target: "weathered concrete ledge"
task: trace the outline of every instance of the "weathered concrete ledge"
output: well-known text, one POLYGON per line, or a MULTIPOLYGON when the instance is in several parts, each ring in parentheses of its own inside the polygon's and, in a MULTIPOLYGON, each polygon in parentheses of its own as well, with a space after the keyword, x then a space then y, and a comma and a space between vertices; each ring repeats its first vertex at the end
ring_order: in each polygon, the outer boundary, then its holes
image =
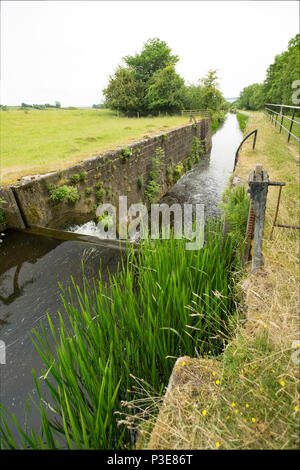
POLYGON ((155 151, 160 147, 164 152, 159 181, 159 198, 175 183, 170 178, 170 173, 190 154, 195 136, 200 140, 205 139, 205 152, 211 148, 211 118, 204 118, 199 122, 175 129, 171 131, 144 139, 128 145, 132 155, 126 159, 122 159, 122 148, 95 157, 89 158, 78 164, 60 171, 44 175, 39 175, 30 181, 26 179, 10 186, 0 188, 0 197, 8 202, 3 207, 7 221, 7 228, 22 228, 34 225, 56 228, 72 223, 87 221, 95 215, 95 209, 98 204, 96 193, 100 185, 103 190, 103 203, 109 202, 117 204, 119 196, 127 196, 129 205, 143 201, 146 187, 149 181, 149 173, 151 169, 151 160, 155 155, 155 151), (49 187, 53 186, 57 187, 74 184, 71 179, 75 176, 81 178, 75 183, 80 199, 72 204, 63 201, 55 204, 50 198, 49 187))

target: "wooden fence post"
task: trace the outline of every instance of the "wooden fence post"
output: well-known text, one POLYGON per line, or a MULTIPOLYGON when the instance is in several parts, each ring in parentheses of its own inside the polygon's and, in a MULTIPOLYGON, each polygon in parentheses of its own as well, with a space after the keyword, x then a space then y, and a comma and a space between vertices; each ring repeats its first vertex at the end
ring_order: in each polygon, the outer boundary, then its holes
POLYGON ((262 251, 263 234, 265 213, 269 179, 267 172, 263 170, 262 164, 257 164, 255 171, 251 172, 249 177, 250 197, 253 202, 253 210, 255 219, 254 232, 254 242, 252 262, 252 272, 255 273, 261 268, 264 262, 262 251))

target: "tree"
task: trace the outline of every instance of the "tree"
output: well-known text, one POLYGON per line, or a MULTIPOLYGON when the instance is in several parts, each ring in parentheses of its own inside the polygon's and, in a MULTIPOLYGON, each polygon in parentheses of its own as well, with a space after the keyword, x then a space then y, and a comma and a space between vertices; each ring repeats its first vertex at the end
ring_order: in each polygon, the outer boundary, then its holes
POLYGON ((132 115, 138 112, 144 114, 154 111, 165 110, 170 111, 178 108, 178 98, 176 94, 176 87, 182 88, 182 80, 176 73, 174 69, 174 65, 178 60, 178 56, 172 55, 171 50, 165 42, 156 38, 148 40, 144 45, 141 53, 133 56, 126 56, 123 59, 127 66, 119 66, 114 75, 109 77, 109 82, 107 87, 103 91, 106 101, 106 105, 113 109, 117 109, 128 115, 132 115), (164 88, 163 82, 168 74, 170 74, 173 90, 169 87, 168 93, 164 90, 162 99, 158 99, 156 90, 164 88), (172 71, 167 71, 162 75, 157 74, 169 67, 173 67, 172 71), (158 106, 161 102, 161 108, 158 106))
POLYGON ((239 101, 239 106, 245 109, 254 110, 261 109, 263 106, 265 101, 264 88, 262 84, 256 83, 244 88, 240 94, 239 101))
POLYGON ((150 82, 145 98, 145 102, 148 108, 149 109, 155 112, 161 111, 168 112, 173 112, 183 108, 183 104, 184 80, 176 73, 174 66, 170 65, 161 70, 156 71, 149 82, 150 82))
POLYGON ((225 107, 225 100, 222 94, 218 88, 219 84, 218 83, 218 79, 216 70, 209 70, 207 74, 204 78, 199 81, 203 85, 202 92, 202 107, 217 111, 225 107))
POLYGON ((201 85, 193 84, 189 84, 191 85, 185 86, 185 87, 183 95, 184 109, 190 110, 195 109, 199 109, 203 108, 202 95, 202 89, 201 85))
POLYGON ((59 101, 55 101, 55 108, 61 108, 61 103, 59 101))
POLYGON ((292 87, 293 82, 299 79, 300 73, 300 35, 298 34, 289 41, 287 50, 280 54, 276 55, 272 64, 270 64, 266 72, 266 77, 263 84, 252 84, 242 90, 239 101, 240 103, 240 107, 248 109, 261 109, 265 103, 284 104, 293 105, 292 96, 294 90, 292 87))
POLYGON ((145 92, 145 85, 135 77, 131 70, 127 68, 119 66, 115 72, 114 76, 110 76, 107 88, 102 91, 106 99, 105 104, 112 109, 119 110, 127 114, 132 114, 138 112, 143 111, 143 103, 145 92))
POLYGON ((144 45, 141 53, 134 56, 127 56, 123 59, 129 68, 130 68, 137 79, 146 82, 159 70, 163 69, 168 66, 175 65, 179 59, 177 55, 171 55, 171 50, 166 43, 157 38, 153 38, 148 40, 144 45))

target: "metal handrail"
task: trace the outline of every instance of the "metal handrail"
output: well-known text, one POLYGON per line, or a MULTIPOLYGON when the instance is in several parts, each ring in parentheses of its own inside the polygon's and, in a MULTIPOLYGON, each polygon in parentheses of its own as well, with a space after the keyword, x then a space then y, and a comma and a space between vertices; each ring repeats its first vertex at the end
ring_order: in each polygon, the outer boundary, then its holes
POLYGON ((300 109, 300 107, 296 106, 286 105, 281 104, 277 104, 265 103, 265 106, 272 106, 283 107, 287 108, 300 109))
POLYGON ((291 135, 297 142, 300 142, 300 139, 296 135, 292 133, 293 124, 300 125, 300 122, 299 122, 294 119, 295 117, 296 110, 299 110, 300 108, 299 106, 294 106, 279 104, 274 104, 266 103, 265 106, 265 110, 266 114, 270 116, 270 120, 275 123, 275 128, 277 123, 278 124, 280 128, 280 134, 282 129, 284 129, 288 134, 288 143, 290 140, 291 135), (284 108, 288 108, 293 109, 292 119, 284 114, 284 108), (288 130, 283 124, 283 120, 286 119, 291 122, 290 123, 290 127, 288 130), (271 109, 266 106, 280 107, 280 113, 277 112, 272 109, 271 109), (281 121, 280 123, 278 119, 277 121, 277 116, 281 117, 281 121))
POLYGON ((235 171, 235 169, 237 162, 239 152, 244 142, 253 134, 254 134, 254 138, 252 148, 253 151, 255 148, 256 141, 257 135, 257 129, 255 129, 244 138, 240 144, 236 152, 235 157, 233 171, 235 171))

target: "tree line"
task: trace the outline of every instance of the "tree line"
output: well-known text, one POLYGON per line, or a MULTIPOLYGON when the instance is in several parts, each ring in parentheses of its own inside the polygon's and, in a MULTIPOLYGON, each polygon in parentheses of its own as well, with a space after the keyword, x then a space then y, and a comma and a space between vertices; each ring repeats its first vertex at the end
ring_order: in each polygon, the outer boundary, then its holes
POLYGON ((239 99, 232 104, 232 108, 240 108, 252 110, 257 110, 262 109, 265 103, 293 105, 292 96, 295 90, 292 86, 294 81, 299 80, 300 74, 300 35, 298 34, 289 41, 287 50, 282 53, 275 56, 275 60, 268 68, 266 72, 266 77, 263 83, 255 83, 244 88, 240 94, 239 99))
POLYGON ((52 105, 48 103, 44 104, 32 104, 32 105, 24 103, 23 101, 21 104, 21 108, 31 108, 38 109, 55 108, 61 108, 61 105, 59 101, 55 101, 55 103, 56 104, 52 105))
POLYGON ((109 77, 108 86, 102 91, 105 98, 105 106, 123 113, 129 116, 138 114, 143 115, 157 115, 161 112, 171 114, 183 110, 208 108, 215 111, 228 109, 228 103, 224 98, 218 87, 218 78, 215 70, 210 70, 205 77, 194 84, 186 85, 183 78, 176 72, 175 66, 179 60, 178 56, 172 54, 169 45, 157 38, 148 40, 143 46, 142 51, 133 56, 129 55, 123 58, 125 65, 119 65, 114 74, 109 77))

